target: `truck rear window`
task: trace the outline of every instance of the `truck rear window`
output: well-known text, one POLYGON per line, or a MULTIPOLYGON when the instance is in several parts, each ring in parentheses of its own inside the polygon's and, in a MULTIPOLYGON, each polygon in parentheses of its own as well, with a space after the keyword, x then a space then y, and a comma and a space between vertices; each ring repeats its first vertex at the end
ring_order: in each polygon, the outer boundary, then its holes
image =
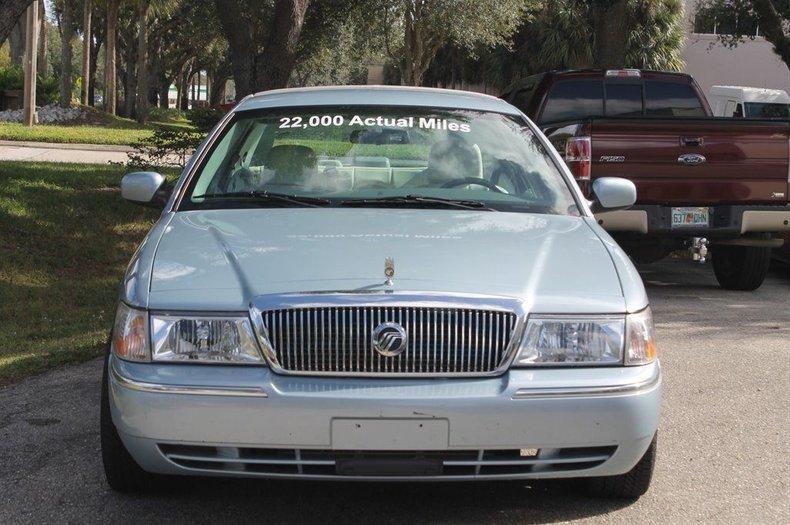
POLYGON ((626 84, 612 83, 607 83, 606 88, 606 116, 641 116, 643 107, 642 98, 642 89, 641 84, 633 83, 626 84))
POLYGON ((583 80, 567 80, 558 82, 554 84, 548 94, 546 104, 540 119, 542 123, 591 117, 603 115, 603 87, 600 79, 587 79, 583 80))
POLYGON ((650 116, 674 117, 704 117, 706 114, 699 97, 690 84, 671 82, 645 80, 646 114, 650 116))

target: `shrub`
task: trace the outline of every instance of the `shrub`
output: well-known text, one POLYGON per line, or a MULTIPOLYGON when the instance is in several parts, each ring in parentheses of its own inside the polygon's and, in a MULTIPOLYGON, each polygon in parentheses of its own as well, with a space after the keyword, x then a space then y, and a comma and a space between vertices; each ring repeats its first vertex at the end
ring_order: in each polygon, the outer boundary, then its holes
POLYGON ((175 122, 181 120, 183 117, 182 113, 177 108, 169 108, 151 107, 149 110, 149 118, 151 121, 162 122, 175 122))
POLYGON ((134 151, 128 153, 127 167, 138 169, 145 169, 167 167, 183 168, 195 150, 206 136, 204 132, 185 129, 157 128, 150 137, 141 140, 133 145, 134 151))
POLYGON ((199 106, 188 111, 186 116, 193 126, 199 130, 205 132, 207 132, 215 126, 225 114, 224 110, 216 108, 212 108, 207 106, 199 106))
MULTIPOLYGON (((57 102, 59 91, 58 81, 56 77, 52 76, 46 77, 40 74, 37 76, 36 97, 36 106, 43 106, 57 102)), ((24 73, 22 67, 13 65, 5 68, 0 68, 0 91, 7 90, 22 90, 24 87, 24 73)))

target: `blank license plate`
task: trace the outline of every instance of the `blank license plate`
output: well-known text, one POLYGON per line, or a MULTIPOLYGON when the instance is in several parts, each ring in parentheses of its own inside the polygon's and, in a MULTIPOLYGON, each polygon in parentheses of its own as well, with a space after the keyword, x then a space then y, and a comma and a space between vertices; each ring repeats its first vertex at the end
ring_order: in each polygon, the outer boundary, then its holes
POLYGON ((356 419, 334 418, 331 423, 331 436, 332 448, 336 450, 438 450, 447 449, 449 442, 449 421, 445 419, 356 419))
POLYGON ((709 207, 673 207, 671 211, 672 215, 671 220, 671 228, 684 227, 705 227, 709 226, 709 207))

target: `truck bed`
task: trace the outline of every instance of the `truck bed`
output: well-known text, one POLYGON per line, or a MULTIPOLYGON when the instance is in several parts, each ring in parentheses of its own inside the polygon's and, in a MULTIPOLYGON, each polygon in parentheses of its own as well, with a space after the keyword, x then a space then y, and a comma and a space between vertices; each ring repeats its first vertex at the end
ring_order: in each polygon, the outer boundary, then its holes
POLYGON ((738 118, 598 118, 586 121, 575 134, 588 134, 591 138, 592 179, 607 176, 625 177, 636 183, 639 204, 687 205, 756 204, 787 204, 789 195, 790 121, 747 120, 738 118))

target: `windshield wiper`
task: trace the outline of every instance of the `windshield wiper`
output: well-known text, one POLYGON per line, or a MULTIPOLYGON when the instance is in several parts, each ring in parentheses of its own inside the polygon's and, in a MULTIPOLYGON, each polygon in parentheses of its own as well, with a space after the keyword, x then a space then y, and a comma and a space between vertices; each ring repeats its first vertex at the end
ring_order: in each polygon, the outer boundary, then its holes
POLYGON ((338 204, 346 206, 385 205, 418 204, 432 206, 451 207, 489 211, 496 211, 488 206, 483 202, 474 200, 454 199, 435 197, 431 197, 414 194, 374 198, 352 199, 341 200, 338 204))
POLYGON ((264 191, 250 191, 245 192, 211 193, 193 196, 192 199, 203 199, 216 200, 227 199, 231 200, 236 199, 246 199, 264 202, 273 202, 291 204, 303 206, 318 207, 327 206, 331 204, 330 200, 322 198, 296 195, 264 191))

